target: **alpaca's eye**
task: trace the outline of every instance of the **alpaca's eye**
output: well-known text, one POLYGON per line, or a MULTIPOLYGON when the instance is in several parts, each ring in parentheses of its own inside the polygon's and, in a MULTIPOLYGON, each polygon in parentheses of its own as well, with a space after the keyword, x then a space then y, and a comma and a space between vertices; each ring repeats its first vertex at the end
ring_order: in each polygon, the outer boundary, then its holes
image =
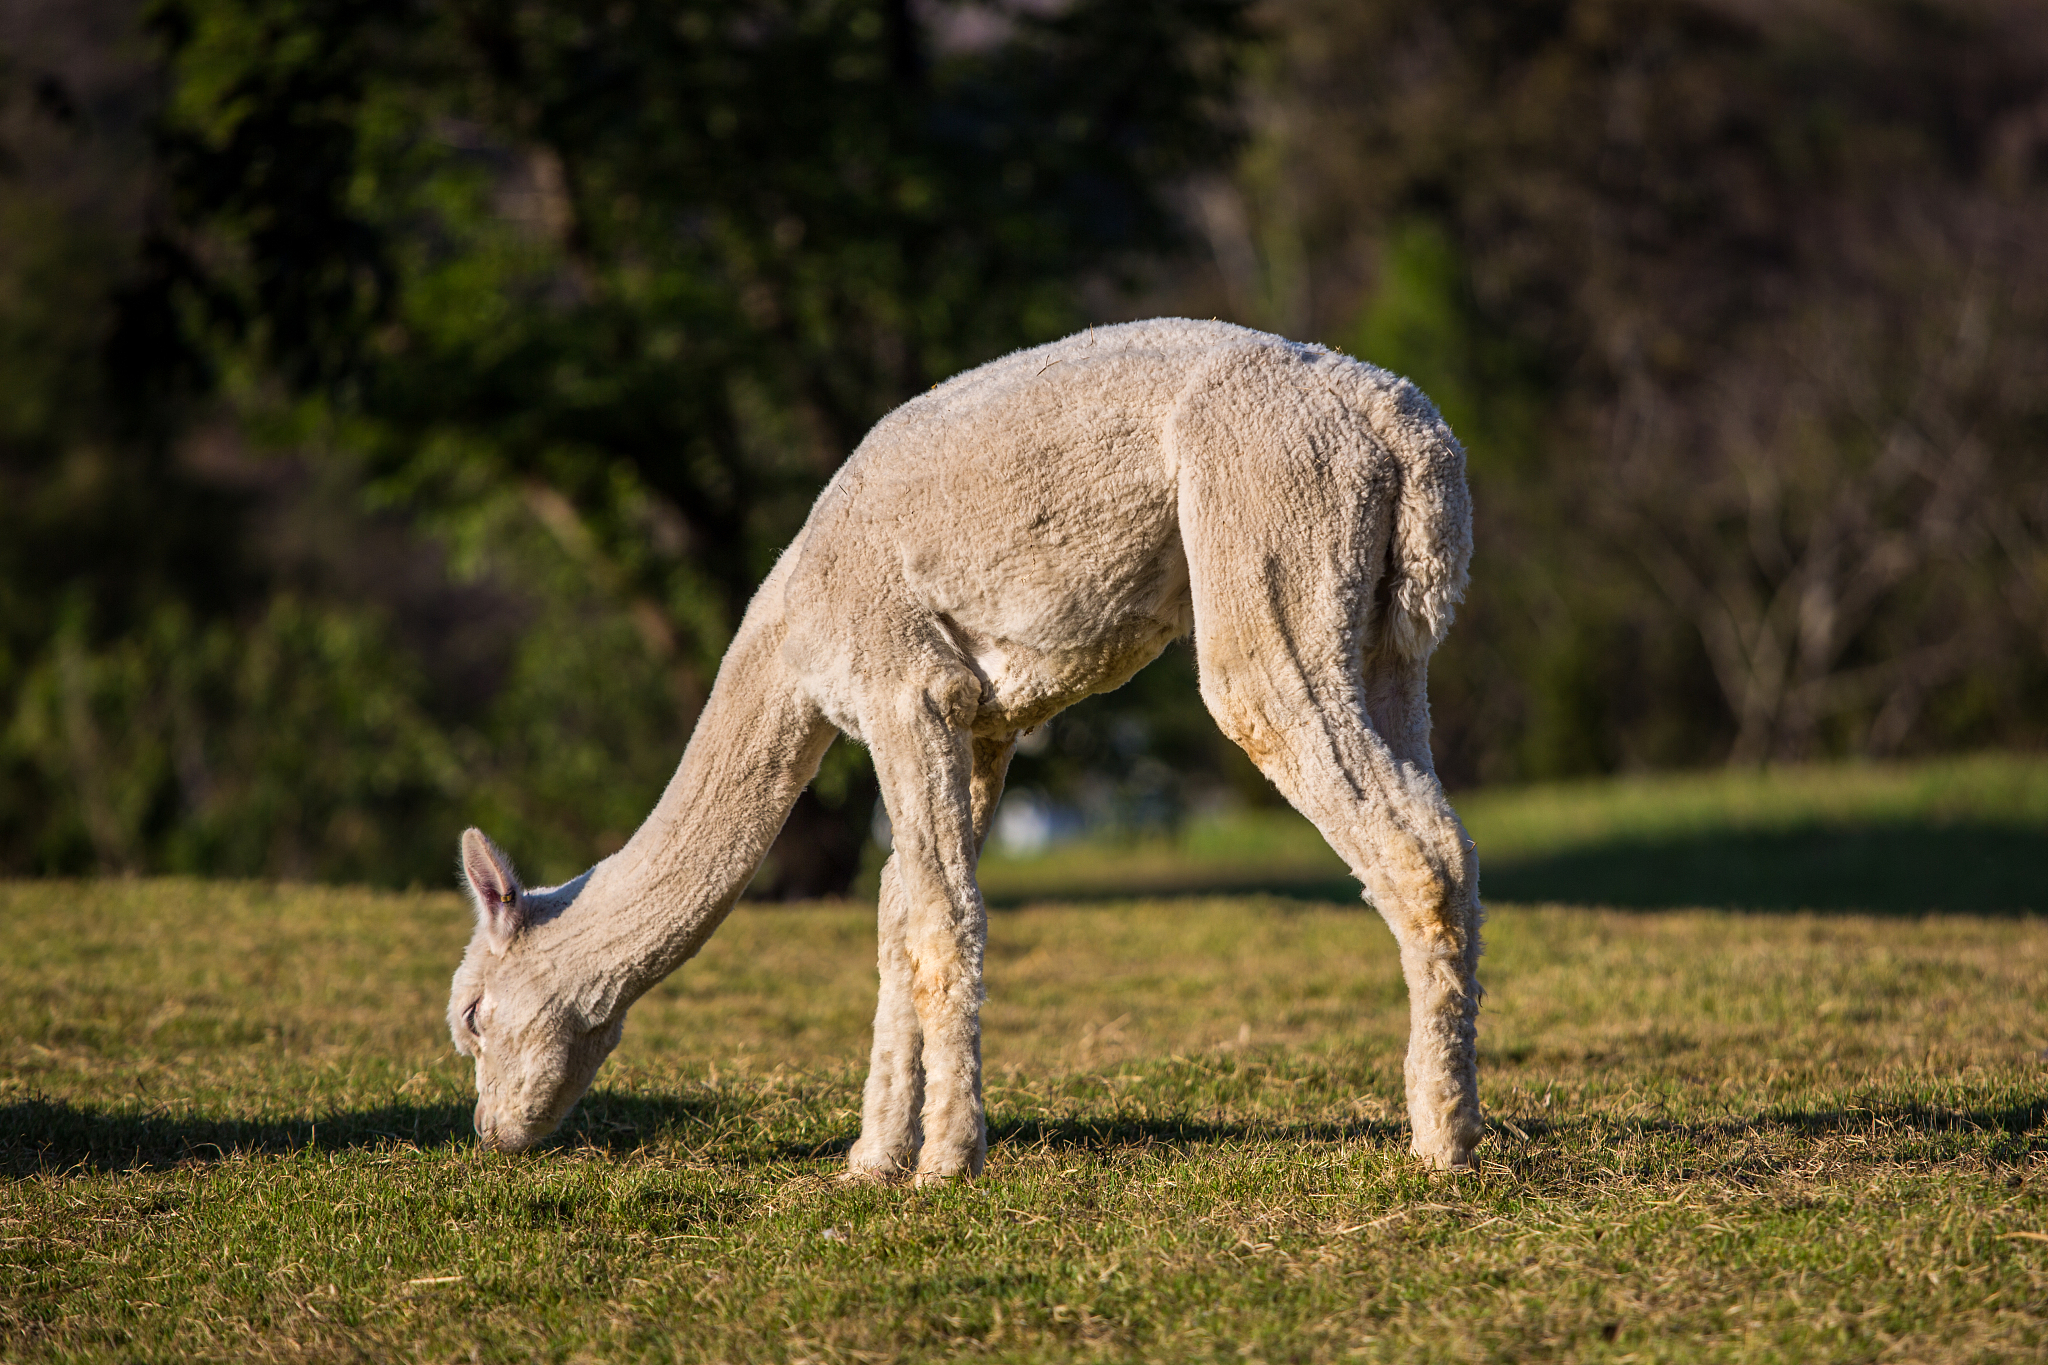
POLYGON ((480 1037, 476 1019, 477 1011, 481 1003, 481 998, 468 1007, 463 1017, 464 1028, 473 1036, 480 1037))

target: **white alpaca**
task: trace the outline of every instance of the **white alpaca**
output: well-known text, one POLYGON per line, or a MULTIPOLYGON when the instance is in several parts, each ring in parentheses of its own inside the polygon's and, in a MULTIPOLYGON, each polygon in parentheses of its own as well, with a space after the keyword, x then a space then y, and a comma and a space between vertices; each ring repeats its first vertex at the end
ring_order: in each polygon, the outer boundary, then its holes
POLYGON ((1427 399, 1407 381, 1332 352, 1221 323, 1164 319, 1105 328, 1000 359, 949 381, 884 417, 834 478, 748 608, 679 768, 654 811, 625 847, 561 888, 523 890, 506 858, 476 829, 464 834, 461 855, 480 924, 454 980, 449 1017, 457 1049, 477 1058, 476 1130, 489 1147, 520 1150, 555 1130, 619 1039, 626 1007, 697 952, 733 905, 838 731, 870 746, 895 837, 879 903, 880 1001, 852 1175, 940 1180, 980 1171, 985 1155, 979 1024, 986 918, 974 871, 1018 736, 1083 697, 1116 687, 1192 628, 1203 700, 1219 724, 1343 857, 1397 938, 1413 1010, 1406 1079, 1414 1151, 1439 1168, 1465 1167, 1483 1131, 1474 1071, 1480 910, 1475 853, 1433 774, 1425 670, 1466 583, 1471 520, 1460 448, 1427 399))

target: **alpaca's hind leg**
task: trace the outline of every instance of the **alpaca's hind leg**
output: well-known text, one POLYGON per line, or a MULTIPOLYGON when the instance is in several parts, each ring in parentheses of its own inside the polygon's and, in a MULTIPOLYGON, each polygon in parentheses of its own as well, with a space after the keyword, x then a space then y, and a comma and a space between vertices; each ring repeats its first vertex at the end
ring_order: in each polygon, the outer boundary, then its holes
POLYGON ((1247 400, 1232 407, 1223 388, 1216 400, 1191 401, 1179 420, 1181 448, 1202 453, 1182 463, 1181 528, 1188 558, 1202 697, 1219 724, 1344 858, 1397 939, 1412 1003, 1406 1077, 1414 1150, 1439 1168, 1465 1167, 1484 1130, 1476 1083, 1479 927, 1476 857, 1429 764, 1423 659, 1385 665, 1364 655, 1375 629, 1376 589, 1386 570, 1401 475, 1373 440, 1358 435, 1334 397, 1304 392, 1291 407, 1247 400), (1265 431, 1259 419, 1276 410, 1288 423, 1265 431))
MULTIPOLYGON (((913 996, 913 972, 907 944, 909 906, 898 878, 896 857, 893 853, 883 867, 878 912, 878 961, 880 985, 870 1069, 864 1093, 860 1136, 849 1154, 849 1177, 884 1179, 910 1171, 916 1165, 923 1136, 919 1120, 925 1085, 922 1057, 922 1033, 913 996)), ((973 746, 972 811, 977 849, 987 838, 1016 740, 976 739, 973 746)))
POLYGON ((1480 913, 1476 857, 1429 766, 1397 757, 1369 722, 1361 697, 1332 678, 1307 706, 1293 688, 1264 690, 1264 679, 1215 663, 1197 626, 1205 697, 1218 721, 1347 862, 1397 940, 1411 1004, 1411 1032, 1404 1071, 1414 1151, 1439 1169, 1465 1168, 1484 1129, 1477 1093, 1476 1034, 1480 913))
MULTIPOLYGON (((1439 909, 1419 924, 1400 925, 1388 914, 1400 945, 1411 998, 1411 1036, 1405 1077, 1417 1152, 1433 1157, 1442 1152, 1467 1153, 1483 1131, 1477 1092, 1476 1059, 1477 973, 1483 910, 1478 894, 1478 864, 1473 846, 1435 778, 1430 750, 1425 661, 1386 656, 1366 659, 1367 704, 1373 730, 1386 741, 1406 796, 1404 821, 1446 892, 1439 909)), ((1389 892, 1385 904, 1402 905, 1399 894, 1389 892)))

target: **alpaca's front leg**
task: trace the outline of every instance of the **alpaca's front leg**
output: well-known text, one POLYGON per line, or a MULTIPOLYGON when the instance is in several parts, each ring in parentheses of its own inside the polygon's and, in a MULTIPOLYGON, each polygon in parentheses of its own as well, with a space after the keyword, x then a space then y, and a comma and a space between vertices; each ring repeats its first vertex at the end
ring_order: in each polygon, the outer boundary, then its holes
POLYGON ((910 994, 922 1039, 924 1087, 921 1121, 923 1137, 915 1172, 920 1183, 978 1173, 985 1158, 986 1142, 981 1093, 980 1018, 986 915, 973 875, 978 849, 975 815, 977 748, 970 727, 980 692, 979 680, 964 671, 942 671, 923 686, 883 698, 864 717, 894 836, 892 862, 904 919, 903 941, 910 968, 910 994))
POLYGON ((906 941, 908 915, 894 855, 883 867, 878 908, 878 963, 880 983, 870 1068, 864 1092, 860 1135, 848 1156, 848 1177, 859 1179, 887 1179, 913 1170, 923 1141, 919 1114, 923 1103, 922 1030, 913 997, 913 970, 906 941))
POLYGON ((912 953, 916 975, 913 994, 924 1039, 925 1093, 921 1119, 924 1137, 915 1172, 916 1184, 927 1184, 980 1173, 986 1159, 986 1129, 982 1096, 981 1051, 979 1011, 982 997, 982 948, 986 923, 949 922, 933 915, 918 928, 912 953))
MULTIPOLYGON (((946 898, 922 901, 926 913, 920 917, 908 898, 901 899, 907 913, 906 936, 919 935, 912 994, 928 1057, 924 1130, 935 1135, 918 1159, 917 1178, 920 1183, 980 1172, 986 1156, 986 1126, 982 1090, 979 1008, 985 996, 983 977, 987 925, 984 903, 970 876, 964 899, 950 878, 946 898)), ((977 737, 971 741, 970 818, 975 862, 991 828, 1017 739, 1012 735, 998 738, 977 737)))
MULTIPOLYGON (((923 1140, 914 1175, 919 1185, 980 1173, 986 1157, 986 1130, 982 1096, 980 1009, 982 1003, 986 913, 969 864, 964 883, 952 858, 905 859, 904 872, 906 919, 904 942, 911 969, 911 997, 923 1043, 923 1140)), ((950 836, 944 838, 948 850, 958 847, 950 836)))

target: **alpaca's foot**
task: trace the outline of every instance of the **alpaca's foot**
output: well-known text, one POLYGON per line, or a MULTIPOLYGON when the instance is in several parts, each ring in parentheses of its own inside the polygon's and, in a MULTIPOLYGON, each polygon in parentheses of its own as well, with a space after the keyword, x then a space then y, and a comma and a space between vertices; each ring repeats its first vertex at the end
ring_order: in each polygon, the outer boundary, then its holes
POLYGON ((1419 1142, 1411 1145, 1412 1152, 1435 1170, 1453 1173, 1470 1173, 1476 1169, 1471 1147, 1426 1147, 1419 1142))
POLYGON ((1438 1125, 1420 1125, 1416 1128, 1411 1145, 1412 1152, 1435 1170, 1453 1172, 1470 1172, 1476 1168, 1473 1153, 1486 1132, 1482 1120, 1455 1117, 1438 1125))
POLYGON ((842 1184, 882 1186, 893 1183, 900 1178, 901 1172, 885 1172, 850 1166, 836 1177, 837 1181, 842 1184))
POLYGON ((928 1141, 912 1181, 913 1185, 920 1188, 946 1184, 979 1175, 985 1163, 985 1147, 978 1142, 965 1150, 944 1151, 928 1141))
POLYGON ((882 1143, 870 1143, 864 1138, 855 1143, 848 1155, 848 1168, 840 1177, 843 1181, 876 1184, 892 1183, 910 1175, 916 1167, 919 1154, 916 1147, 905 1149, 882 1143))
POLYGON ((980 1174, 983 1163, 977 1156, 974 1160, 961 1159, 943 1164, 931 1163, 921 1165, 912 1178, 913 1186, 919 1188, 944 1185, 971 1178, 980 1174))

